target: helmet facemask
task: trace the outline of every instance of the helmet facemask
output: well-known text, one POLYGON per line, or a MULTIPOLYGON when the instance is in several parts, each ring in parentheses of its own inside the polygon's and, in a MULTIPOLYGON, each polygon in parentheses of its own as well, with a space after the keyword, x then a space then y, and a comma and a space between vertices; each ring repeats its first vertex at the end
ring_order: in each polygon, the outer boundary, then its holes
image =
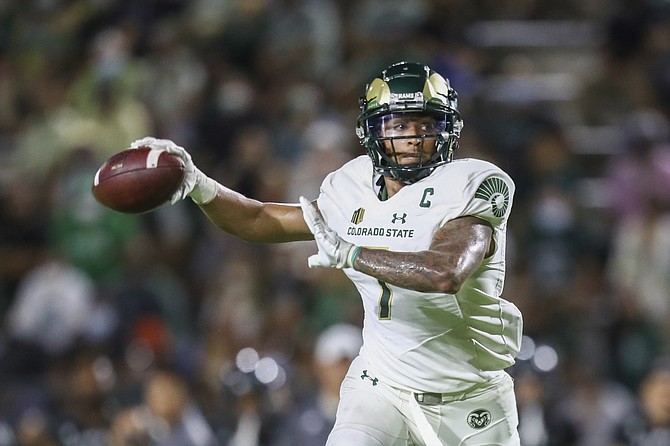
POLYGON ((390 67, 368 85, 366 97, 361 98, 361 112, 357 125, 357 132, 360 142, 367 150, 377 172, 407 184, 413 183, 428 176, 437 166, 451 162, 454 150, 458 147, 458 141, 462 124, 457 109, 456 94, 444 78, 423 65, 403 62, 390 67))

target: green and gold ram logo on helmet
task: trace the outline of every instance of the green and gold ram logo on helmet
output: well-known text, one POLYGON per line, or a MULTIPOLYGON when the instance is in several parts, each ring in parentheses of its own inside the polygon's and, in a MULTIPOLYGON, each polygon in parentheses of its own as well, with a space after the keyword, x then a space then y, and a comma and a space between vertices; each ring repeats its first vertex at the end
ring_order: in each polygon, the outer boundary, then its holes
POLYGON ((401 77, 392 78, 393 90, 387 80, 380 78, 376 78, 368 85, 362 111, 367 112, 386 105, 391 109, 398 108, 404 109, 415 108, 423 109, 429 104, 456 108, 456 97, 450 98, 450 88, 447 80, 437 73, 432 73, 424 77, 407 74, 401 77), (423 80, 423 86, 418 85, 423 80), (416 87, 423 87, 419 91, 416 87))

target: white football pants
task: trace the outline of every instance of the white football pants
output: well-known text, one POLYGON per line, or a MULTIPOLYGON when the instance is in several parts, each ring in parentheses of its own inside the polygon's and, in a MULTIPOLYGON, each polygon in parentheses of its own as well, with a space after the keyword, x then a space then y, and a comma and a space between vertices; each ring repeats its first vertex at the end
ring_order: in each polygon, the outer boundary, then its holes
POLYGON ((352 363, 341 387, 339 405, 335 425, 325 446, 519 446, 520 442, 517 430, 518 418, 513 382, 510 376, 505 374, 468 393, 443 397, 443 403, 418 404, 413 393, 391 387, 380 381, 370 372, 365 360, 359 356, 352 363))

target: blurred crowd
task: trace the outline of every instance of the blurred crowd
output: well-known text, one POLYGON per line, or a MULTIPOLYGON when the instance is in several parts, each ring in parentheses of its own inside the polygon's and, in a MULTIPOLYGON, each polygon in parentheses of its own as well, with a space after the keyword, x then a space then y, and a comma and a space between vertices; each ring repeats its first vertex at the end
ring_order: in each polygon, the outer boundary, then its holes
POLYGON ((490 159, 511 174, 518 188, 508 234, 508 275, 503 295, 523 310, 526 328, 521 354, 510 372, 516 381, 523 446, 670 445, 670 153, 670 2, 655 0, 1 0, 0 5, 0 402, 0 446, 178 445, 183 446, 322 446, 333 419, 339 382, 360 343, 361 306, 356 292, 340 271, 308 270, 305 257, 317 249, 310 242, 276 246, 248 245, 216 230, 189 200, 142 215, 120 215, 97 204, 90 192, 94 172, 107 157, 146 135, 172 139, 189 150, 202 170, 226 185, 258 200, 296 202, 301 194, 314 199, 325 174, 362 152, 353 130, 365 81, 389 64, 400 60, 423 61, 452 80, 465 124, 458 156, 490 159))

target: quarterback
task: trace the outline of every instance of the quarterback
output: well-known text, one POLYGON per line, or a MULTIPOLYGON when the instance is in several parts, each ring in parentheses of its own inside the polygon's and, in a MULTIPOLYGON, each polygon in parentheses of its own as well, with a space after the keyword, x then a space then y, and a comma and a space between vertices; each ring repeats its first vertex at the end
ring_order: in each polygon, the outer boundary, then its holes
POLYGON ((504 369, 513 364, 521 342, 522 316, 515 306, 501 297, 504 284, 506 228, 515 190, 513 180, 496 165, 477 159, 454 159, 463 122, 458 111, 457 96, 448 80, 425 65, 401 61, 384 70, 366 86, 356 127, 357 135, 368 153, 355 158, 327 176, 314 203, 302 197, 299 204, 263 203, 246 197, 216 182, 197 169, 187 151, 168 140, 149 137, 133 142, 130 147, 148 146, 181 156, 187 167, 187 175, 172 202, 189 196, 218 228, 252 243, 273 243, 315 239, 318 252, 307 260, 310 267, 341 268, 359 290, 364 308, 363 345, 342 384, 336 422, 328 440, 327 446, 396 446, 519 445, 514 385, 504 369))

